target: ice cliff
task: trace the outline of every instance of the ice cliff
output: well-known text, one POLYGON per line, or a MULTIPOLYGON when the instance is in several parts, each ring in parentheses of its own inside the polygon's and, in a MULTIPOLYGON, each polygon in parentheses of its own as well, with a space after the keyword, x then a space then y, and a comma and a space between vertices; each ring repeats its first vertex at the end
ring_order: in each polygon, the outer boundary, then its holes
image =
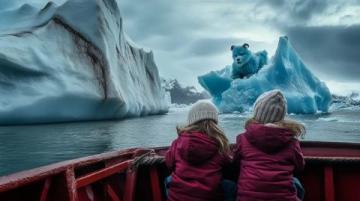
POLYGON ((25 4, 17 9, 0 11, 0 124, 22 124, 90 120, 113 119, 153 114, 166 113, 169 108, 165 98, 165 92, 161 87, 161 82, 152 52, 146 52, 130 44, 124 32, 118 2, 114 0, 69 0, 60 6, 50 2, 42 8, 38 8, 25 4))
POLYGON ((285 95, 287 99, 289 113, 315 113, 319 111, 327 112, 331 102, 331 94, 325 83, 320 81, 315 75, 310 72, 294 49, 291 45, 287 37, 281 37, 275 54, 269 64, 265 66, 257 73, 248 78, 231 80, 231 66, 227 66, 223 69, 218 71, 213 71, 207 74, 198 77, 199 82, 212 96, 215 104, 219 107, 220 111, 227 113, 236 111, 241 112, 251 110, 253 104, 258 96, 264 92, 274 89, 280 89, 285 95))

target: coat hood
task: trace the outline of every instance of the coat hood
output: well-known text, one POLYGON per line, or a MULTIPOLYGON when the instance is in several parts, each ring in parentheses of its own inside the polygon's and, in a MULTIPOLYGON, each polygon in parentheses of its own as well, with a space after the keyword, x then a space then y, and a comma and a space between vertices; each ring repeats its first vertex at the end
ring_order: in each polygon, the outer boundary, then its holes
POLYGON ((288 129, 279 127, 272 126, 268 126, 261 124, 250 124, 246 129, 245 136, 250 143, 262 151, 266 153, 275 153, 288 146, 290 142, 290 141, 294 139, 294 135, 292 131, 288 129))
POLYGON ((217 142, 216 141, 205 134, 197 132, 193 132, 189 133, 181 133, 180 136, 181 139, 178 146, 179 152, 182 159, 193 165, 199 165, 205 162, 213 157, 217 152, 218 154, 219 147, 217 142))

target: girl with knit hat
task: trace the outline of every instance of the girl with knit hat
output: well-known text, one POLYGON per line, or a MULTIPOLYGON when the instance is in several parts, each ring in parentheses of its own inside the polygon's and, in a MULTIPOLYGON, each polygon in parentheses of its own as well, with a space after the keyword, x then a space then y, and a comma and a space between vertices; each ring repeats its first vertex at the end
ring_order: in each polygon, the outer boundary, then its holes
POLYGON ((303 190, 299 181, 293 177, 294 172, 301 171, 304 167, 304 158, 297 138, 305 133, 305 129, 303 125, 294 121, 284 119, 287 112, 287 102, 280 90, 272 90, 261 95, 255 102, 253 111, 255 115, 245 123, 245 127, 246 131, 237 136, 234 154, 234 164, 239 167, 239 175, 237 187, 237 200, 244 201, 258 201, 263 200, 276 201, 280 200, 287 201, 297 201, 303 199, 303 190))
POLYGON ((221 186, 222 178, 222 171, 225 166, 230 165, 231 161, 229 154, 229 147, 228 140, 223 132, 218 125, 218 112, 216 108, 212 103, 205 101, 199 101, 193 105, 188 114, 188 125, 182 128, 177 128, 178 134, 177 139, 173 142, 166 155, 165 160, 167 166, 171 172, 171 181, 168 185, 168 201, 221 201, 224 199, 223 194, 223 190, 221 186))

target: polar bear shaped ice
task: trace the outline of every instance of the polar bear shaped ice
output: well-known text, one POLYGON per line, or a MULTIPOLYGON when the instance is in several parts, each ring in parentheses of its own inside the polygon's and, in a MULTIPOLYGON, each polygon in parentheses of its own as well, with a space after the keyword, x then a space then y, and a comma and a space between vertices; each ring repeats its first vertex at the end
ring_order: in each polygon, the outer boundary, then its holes
POLYGON ((246 78, 247 78, 258 72, 267 62, 267 53, 265 50, 258 52, 254 54, 249 50, 249 44, 245 43, 241 46, 237 46, 233 45, 231 47, 233 61, 232 68, 232 78, 235 79, 239 78, 241 79, 245 77, 246 78))

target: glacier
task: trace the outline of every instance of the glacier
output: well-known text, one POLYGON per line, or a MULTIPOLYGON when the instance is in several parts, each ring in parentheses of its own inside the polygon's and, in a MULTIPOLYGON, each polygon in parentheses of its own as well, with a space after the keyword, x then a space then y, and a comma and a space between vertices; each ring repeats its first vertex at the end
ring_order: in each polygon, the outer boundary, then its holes
POLYGON ((260 71, 248 78, 240 79, 231 79, 232 71, 232 66, 229 65, 218 71, 212 71, 204 75, 198 76, 198 80, 201 86, 211 94, 213 101, 217 106, 221 112, 226 113, 251 111, 252 107, 258 96, 267 91, 275 89, 281 90, 284 94, 287 100, 288 106, 288 113, 301 114, 311 114, 319 112, 328 112, 332 99, 331 94, 326 84, 318 79, 306 66, 290 43, 288 38, 285 36, 279 38, 278 46, 275 54, 269 64, 260 69, 260 71))
POLYGON ((116 119, 166 113, 169 108, 165 90, 161 86, 160 76, 151 51, 145 51, 133 44, 123 30, 123 25, 118 0, 69 0, 60 5, 50 2, 42 7, 25 4, 15 9, 0 11, 0 125, 64 122, 94 120, 116 119))

